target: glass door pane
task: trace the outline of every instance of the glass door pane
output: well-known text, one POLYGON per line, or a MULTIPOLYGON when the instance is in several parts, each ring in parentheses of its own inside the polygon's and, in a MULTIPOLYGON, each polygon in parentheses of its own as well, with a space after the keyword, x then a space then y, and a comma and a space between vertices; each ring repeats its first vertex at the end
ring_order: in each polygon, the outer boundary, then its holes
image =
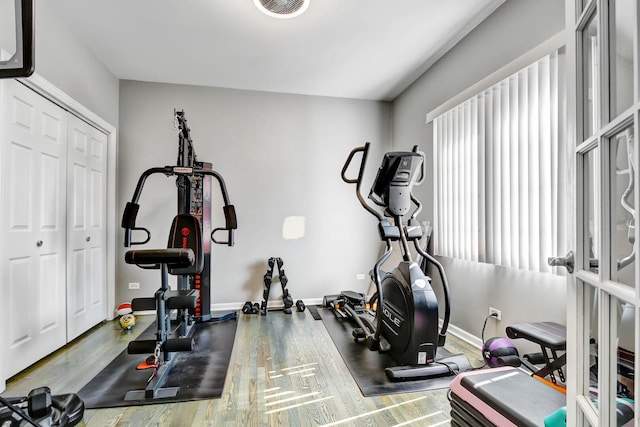
POLYGON ((583 330, 581 342, 581 348, 587 356, 584 360, 589 361, 583 365, 583 371, 579 373, 583 378, 582 385, 582 389, 578 390, 578 395, 584 396, 586 401, 590 402, 588 408, 583 408, 583 412, 597 413, 598 404, 594 403, 598 401, 597 391, 599 387, 598 365, 599 353, 598 289, 586 283, 582 283, 584 290, 580 315, 583 317, 583 330))
POLYGON ((589 151, 583 158, 584 164, 583 189, 583 200, 585 216, 584 231, 584 248, 583 253, 585 257, 584 262, 585 268, 597 274, 599 265, 599 238, 600 240, 597 194, 599 186, 598 167, 599 161, 598 150, 596 148, 589 151))
POLYGON ((634 247, 635 235, 635 205, 634 201, 635 173, 635 167, 633 158, 634 148, 634 127, 630 126, 609 139, 609 144, 611 152, 611 187, 609 194, 611 198, 609 204, 611 210, 610 214, 611 220, 611 249, 612 255, 610 276, 612 280, 630 287, 635 287, 635 272, 636 268, 634 247))
POLYGON ((583 79, 583 91, 582 95, 583 109, 583 141, 594 134, 598 126, 597 113, 599 110, 597 107, 599 101, 598 78, 598 69, 599 65, 598 60, 598 37, 597 14, 594 14, 589 20, 585 28, 582 33, 582 54, 583 62, 581 67, 583 79))
POLYGON ((609 35, 610 97, 610 120, 614 119, 633 104, 633 98, 634 90, 633 86, 634 66, 634 51, 633 40, 635 24, 634 19, 636 12, 636 2, 632 0, 609 0, 611 18, 609 35))
POLYGON ((629 416, 633 407, 634 395, 634 366, 635 356, 634 352, 636 339, 634 331, 635 325, 635 307, 629 303, 618 302, 618 314, 619 318, 618 322, 617 347, 617 384, 613 391, 617 400, 617 407, 620 414, 629 416))

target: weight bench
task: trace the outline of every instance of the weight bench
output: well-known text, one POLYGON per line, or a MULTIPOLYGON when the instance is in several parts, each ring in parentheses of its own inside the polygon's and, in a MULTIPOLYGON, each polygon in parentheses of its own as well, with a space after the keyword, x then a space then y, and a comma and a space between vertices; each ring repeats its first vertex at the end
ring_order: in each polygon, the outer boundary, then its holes
POLYGON ((536 353, 523 355, 521 362, 536 375, 544 378, 548 376, 555 385, 556 381, 554 372, 556 371, 561 382, 565 383, 565 377, 562 368, 566 363, 566 327, 554 322, 535 322, 511 325, 506 328, 506 333, 509 338, 514 339, 523 339, 538 344, 541 350, 540 353, 536 353), (544 367, 539 368, 534 365, 544 364, 544 367), (558 352, 562 352, 561 356, 558 352))

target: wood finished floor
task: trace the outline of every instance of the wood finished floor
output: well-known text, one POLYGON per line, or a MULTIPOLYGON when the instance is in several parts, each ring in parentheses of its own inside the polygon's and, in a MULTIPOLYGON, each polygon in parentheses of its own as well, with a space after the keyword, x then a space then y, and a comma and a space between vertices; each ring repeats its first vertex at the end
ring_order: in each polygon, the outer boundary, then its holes
MULTIPOLYGON (((444 390, 370 397, 363 397, 321 321, 314 320, 309 311, 287 315, 281 312, 271 312, 265 317, 258 315, 239 315, 235 342, 222 398, 180 403, 104 409, 86 410, 81 426, 329 426, 445 426, 449 425, 449 404, 444 390)), ((133 331, 123 332, 115 322, 107 322, 93 329, 75 341, 9 380, 3 396, 25 396, 31 389, 44 385, 49 386, 54 394, 76 392, 98 373, 125 348, 128 342, 133 339, 153 321, 153 316, 138 316, 138 323, 133 331)), ((453 353, 467 353, 473 366, 480 366, 479 351, 449 335, 446 347, 453 353)))

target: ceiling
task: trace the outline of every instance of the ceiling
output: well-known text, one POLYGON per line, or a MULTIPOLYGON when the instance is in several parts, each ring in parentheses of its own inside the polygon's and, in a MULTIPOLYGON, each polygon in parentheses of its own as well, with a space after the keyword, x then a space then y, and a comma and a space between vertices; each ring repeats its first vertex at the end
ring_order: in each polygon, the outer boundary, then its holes
POLYGON ((394 99, 449 49, 506 0, 311 0, 307 12, 293 19, 276 19, 260 12, 251 0, 46 0, 66 25, 117 78, 121 79, 348 98, 389 101, 394 99))

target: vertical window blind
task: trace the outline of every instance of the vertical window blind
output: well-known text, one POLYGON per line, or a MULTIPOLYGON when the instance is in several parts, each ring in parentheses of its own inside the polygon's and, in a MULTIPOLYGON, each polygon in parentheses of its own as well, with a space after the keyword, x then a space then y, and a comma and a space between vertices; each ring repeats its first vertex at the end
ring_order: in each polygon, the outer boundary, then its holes
POLYGON ((435 207, 434 249, 436 253, 443 256, 536 271, 552 271, 547 264, 547 258, 558 253, 561 237, 558 228, 559 211, 563 204, 563 177, 559 176, 559 148, 564 145, 564 127, 561 123, 563 116, 564 92, 561 82, 561 54, 554 52, 433 119, 435 207))

